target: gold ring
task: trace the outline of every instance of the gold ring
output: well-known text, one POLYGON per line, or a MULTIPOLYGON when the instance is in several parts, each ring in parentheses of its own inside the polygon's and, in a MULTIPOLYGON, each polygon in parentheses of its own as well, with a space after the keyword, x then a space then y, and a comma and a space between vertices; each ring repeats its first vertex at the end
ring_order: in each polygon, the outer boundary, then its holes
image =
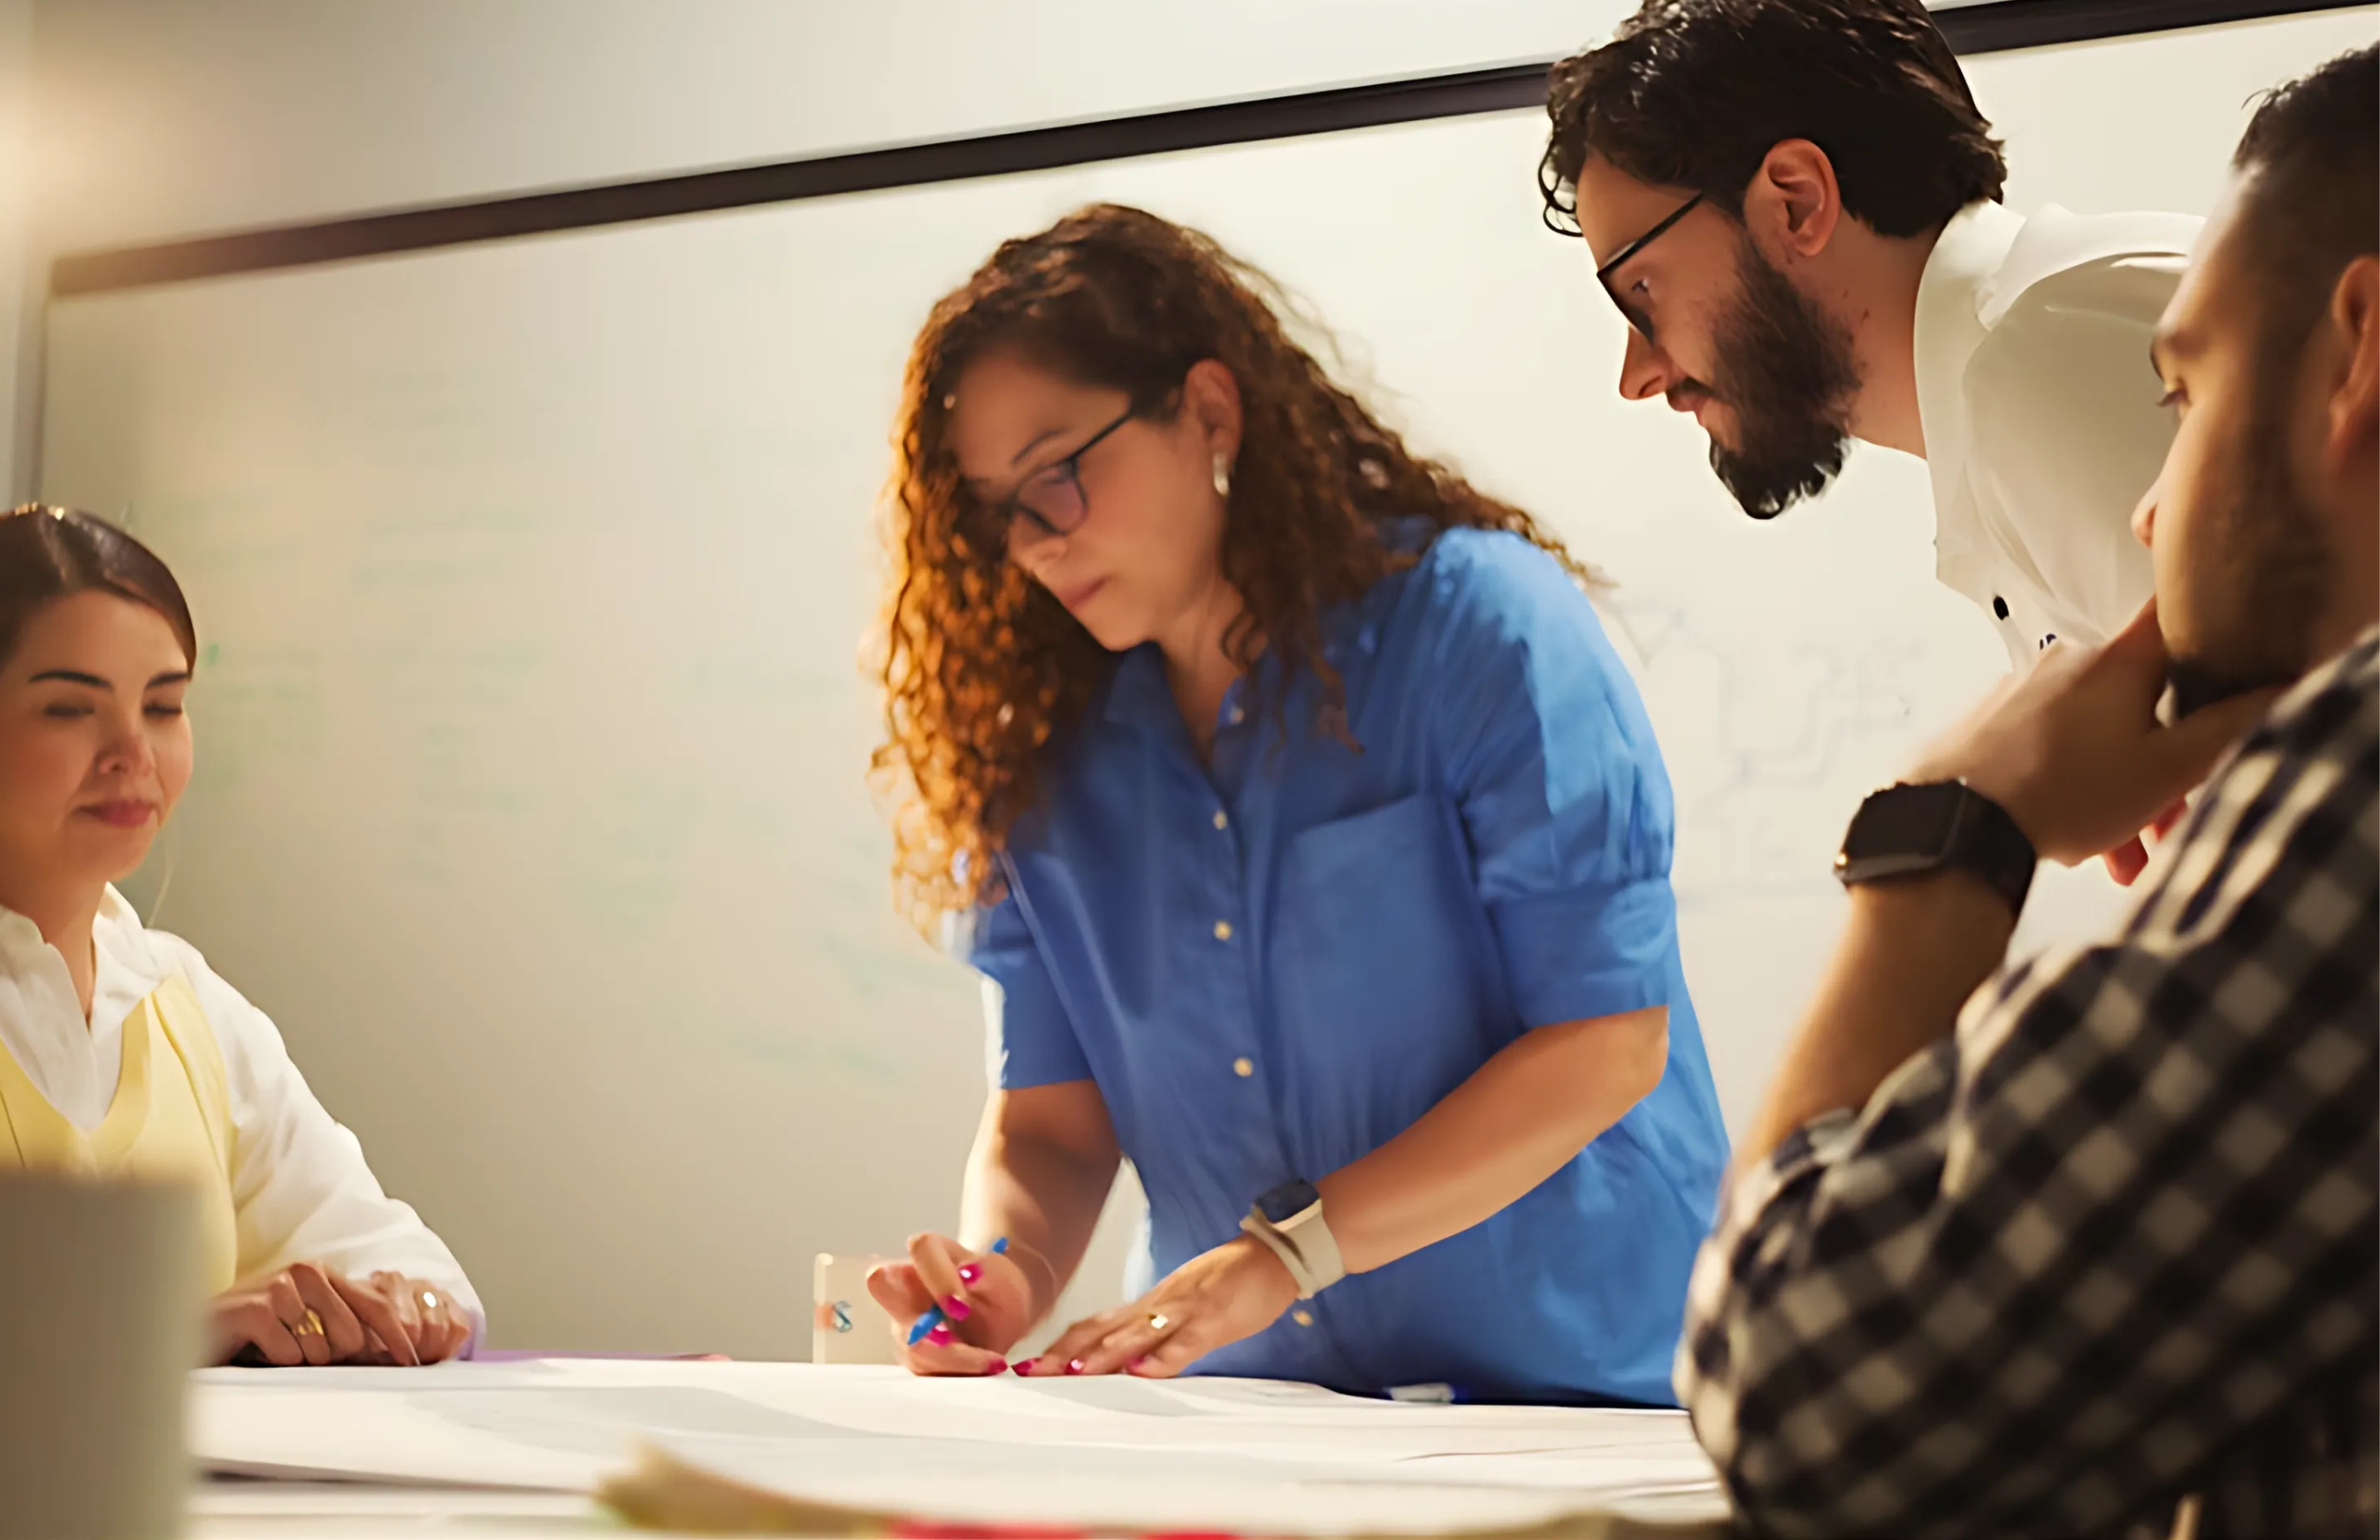
POLYGON ((318 1313, 311 1309, 307 1309, 305 1321, 293 1328, 293 1336, 326 1336, 323 1323, 318 1313))
POLYGON ((423 1308, 433 1310, 437 1308, 440 1303, 438 1295, 432 1291, 425 1290, 419 1294, 419 1301, 423 1308))
POLYGON ((1164 1333, 1171 1329, 1174 1324, 1164 1313, 1154 1313, 1148 1318, 1148 1326, 1154 1332, 1164 1333))

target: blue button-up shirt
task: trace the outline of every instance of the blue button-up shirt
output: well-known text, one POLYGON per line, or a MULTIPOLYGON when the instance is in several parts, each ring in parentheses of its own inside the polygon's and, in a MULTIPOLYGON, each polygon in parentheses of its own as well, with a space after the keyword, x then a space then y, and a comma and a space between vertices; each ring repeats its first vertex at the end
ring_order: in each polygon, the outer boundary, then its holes
POLYGON ((1277 669, 1226 697, 1208 764, 1196 753, 1153 647, 1125 654, 1052 765, 1042 804, 1011 831, 1004 898, 975 917, 969 957, 1000 988, 990 1054, 1001 1088, 1093 1080, 1149 1199, 1135 1289, 1232 1237, 1257 1195, 1288 1180, 1327 1176, 1398 1135, 1520 1035, 1540 1025, 1668 1006, 1669 1063, 1659 1087, 1535 1191, 1476 1227, 1337 1285, 1261 1333, 1207 1356, 1197 1371, 1303 1380, 1359 1393, 1441 1382, 1486 1399, 1671 1402, 1670 1368, 1692 1258, 1708 1225, 1727 1145, 1696 1019, 1682 975, 1671 887, 1672 798, 1647 718, 1587 599, 1551 557, 1513 535, 1462 529, 1439 534, 1412 565, 1325 618, 1326 655, 1342 675, 1350 745, 1315 726, 1318 682, 1301 670, 1281 697, 1277 669))

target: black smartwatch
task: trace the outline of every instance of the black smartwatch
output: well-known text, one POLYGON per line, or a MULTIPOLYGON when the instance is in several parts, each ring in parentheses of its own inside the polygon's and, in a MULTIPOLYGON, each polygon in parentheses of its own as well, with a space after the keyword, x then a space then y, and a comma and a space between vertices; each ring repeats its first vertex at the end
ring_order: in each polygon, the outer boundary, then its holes
POLYGON ((2034 845, 2012 818, 1996 803, 1960 782, 1895 785, 1870 794, 1853 818, 1835 863, 1836 875, 1846 887, 1884 879, 1961 869, 1981 878, 2007 901, 2013 915, 2021 915, 2039 860, 2034 845))
POLYGON ((1253 1207, 1266 1220, 1277 1226, 1288 1223, 1307 1209, 1318 1205, 1321 1200, 1318 1189, 1303 1180, 1293 1180, 1273 1188, 1259 1195, 1253 1207))

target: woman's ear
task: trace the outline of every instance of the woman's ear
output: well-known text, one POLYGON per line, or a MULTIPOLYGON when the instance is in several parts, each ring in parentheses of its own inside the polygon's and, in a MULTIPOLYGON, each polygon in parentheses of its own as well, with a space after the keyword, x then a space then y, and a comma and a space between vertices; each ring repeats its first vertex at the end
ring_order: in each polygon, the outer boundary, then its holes
POLYGON ((1243 426, 1242 400, 1238 384, 1230 369, 1211 358, 1195 364, 1185 376, 1183 387, 1183 415, 1203 439, 1207 454, 1220 458, 1226 466, 1237 460, 1242 439, 1243 426))

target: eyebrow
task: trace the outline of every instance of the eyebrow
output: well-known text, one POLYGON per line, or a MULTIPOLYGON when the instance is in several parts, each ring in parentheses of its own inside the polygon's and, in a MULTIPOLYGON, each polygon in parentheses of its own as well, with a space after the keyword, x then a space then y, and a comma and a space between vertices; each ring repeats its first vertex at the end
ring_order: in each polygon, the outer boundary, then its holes
POLYGON ((1599 282, 1608 284, 1610 273, 1656 241, 1706 201, 1706 195, 1697 192, 1653 226, 1627 244, 1598 266, 1596 275, 1599 282))
MULTIPOLYGON (((112 683, 104 678, 79 671, 57 669, 41 672, 31 676, 31 683, 55 681, 74 684, 104 690, 113 688, 112 683)), ((189 682, 192 676, 188 671, 177 671, 159 674, 152 678, 145 687, 150 689, 189 682)))
POLYGON ((1038 447, 1060 436, 1066 430, 1062 428, 1053 427, 1043 431, 1028 442, 1018 451, 1010 463, 1012 468, 1021 465, 1038 447))
MULTIPOLYGON (((1050 441, 1061 437, 1068 430, 1063 428, 1053 427, 1039 433, 1021 447, 1010 463, 1010 468, 1014 469, 1024 462, 1038 449, 1050 441)), ((993 484, 991 479, 969 476, 962 479, 970 486, 979 490, 993 484)))

